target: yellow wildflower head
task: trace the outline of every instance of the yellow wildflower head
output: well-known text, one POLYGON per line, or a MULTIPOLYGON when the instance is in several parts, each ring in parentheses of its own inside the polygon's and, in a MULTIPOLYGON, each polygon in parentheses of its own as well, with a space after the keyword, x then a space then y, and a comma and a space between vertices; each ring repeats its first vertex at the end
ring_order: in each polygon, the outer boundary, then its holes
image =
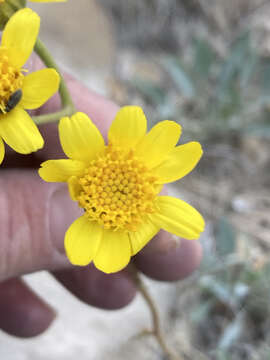
POLYGON ((136 231, 142 222, 144 215, 155 212, 155 207, 153 200, 161 187, 155 183, 156 178, 148 169, 132 149, 126 149, 110 143, 99 157, 92 160, 78 179, 73 179, 73 183, 71 183, 71 190, 79 185, 82 190, 78 193, 74 192, 74 198, 85 211, 90 221, 97 221, 104 229, 128 231, 136 231))
POLYGON ((69 159, 45 161, 38 172, 45 181, 54 182, 67 182, 71 197, 84 211, 84 215, 75 221, 66 232, 65 241, 65 248, 70 261, 76 265, 88 265, 92 260, 97 268, 107 273, 119 271, 128 264, 130 257, 142 249, 161 228, 181 237, 189 239, 197 239, 204 227, 203 218, 195 209, 183 201, 172 197, 158 195, 163 185, 181 178, 193 169, 202 155, 200 143, 192 142, 176 147, 182 129, 176 122, 164 121, 156 125, 146 134, 147 121, 141 108, 134 106, 126 106, 118 112, 110 128, 107 146, 98 130, 85 113, 78 113, 69 118, 62 118, 59 125, 59 131, 62 148, 69 159))
POLYGON ((30 9, 26 8, 16 12, 9 20, 4 29, 2 36, 2 41, 0 47, 0 164, 4 157, 4 141, 17 152, 25 154, 38 150, 43 146, 43 140, 36 126, 28 114, 24 109, 36 109, 46 102, 58 89, 59 85, 59 74, 53 69, 44 69, 25 75, 28 72, 22 68, 31 54, 38 35, 40 23, 40 19, 38 15, 30 9))

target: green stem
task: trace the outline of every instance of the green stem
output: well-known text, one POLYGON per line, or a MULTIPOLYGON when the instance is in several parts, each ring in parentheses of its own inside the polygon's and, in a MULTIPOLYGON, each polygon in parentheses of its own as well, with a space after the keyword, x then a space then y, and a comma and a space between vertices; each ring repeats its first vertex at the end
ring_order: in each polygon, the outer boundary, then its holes
POLYGON ((76 112, 74 108, 74 107, 69 106, 65 106, 62 110, 52 113, 35 116, 32 116, 32 118, 36 124, 41 125, 39 124, 51 123, 57 121, 61 118, 66 116, 70 116, 76 112))
POLYGON ((63 77, 58 67, 53 58, 46 47, 38 37, 35 47, 35 51, 39 56, 45 65, 50 68, 54 68, 60 76, 60 81, 59 92, 62 106, 62 110, 58 111, 54 113, 41 115, 33 117, 33 120, 38 124, 53 122, 64 116, 70 116, 76 112, 72 99, 67 86, 63 77))

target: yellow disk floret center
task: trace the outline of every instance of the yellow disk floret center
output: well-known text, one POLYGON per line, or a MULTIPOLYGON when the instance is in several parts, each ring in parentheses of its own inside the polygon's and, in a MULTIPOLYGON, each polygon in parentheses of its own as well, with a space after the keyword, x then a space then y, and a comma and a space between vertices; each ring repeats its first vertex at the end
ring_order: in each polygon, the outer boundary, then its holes
POLYGON ((117 147, 110 145, 107 146, 103 155, 92 161, 89 167, 85 171, 84 175, 78 179, 81 189, 78 196, 78 201, 80 206, 85 209, 86 213, 90 220, 96 221, 106 229, 130 231, 136 231, 146 214, 152 213, 156 211, 154 201, 159 189, 155 183, 156 179, 140 160, 134 154, 132 150, 128 151, 124 151, 117 147))
POLYGON ((19 69, 15 67, 10 63, 8 55, 6 53, 5 49, 0 49, 0 113, 4 113, 8 112, 7 109, 7 105, 10 98, 17 90, 22 88, 23 80, 24 76, 19 69))

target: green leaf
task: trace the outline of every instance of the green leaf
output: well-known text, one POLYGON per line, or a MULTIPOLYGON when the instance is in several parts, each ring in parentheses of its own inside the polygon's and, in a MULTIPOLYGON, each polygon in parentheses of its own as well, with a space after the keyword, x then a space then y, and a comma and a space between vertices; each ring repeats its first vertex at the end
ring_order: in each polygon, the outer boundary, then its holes
POLYGON ((270 138, 270 123, 268 124, 259 124, 247 126, 245 129, 245 132, 252 135, 268 139, 270 138))
POLYGON ((237 75, 241 70, 249 52, 250 52, 250 43, 249 34, 250 33, 246 32, 236 41, 231 50, 230 56, 228 58, 224 63, 221 70, 219 79, 218 84, 217 94, 219 99, 222 99, 224 95, 228 92, 232 85, 235 81, 237 75))
POLYGON ((221 281, 219 281, 219 279, 209 276, 206 275, 201 278, 200 282, 200 286, 209 293, 216 298, 225 304, 231 307, 235 307, 235 300, 232 295, 233 295, 230 287, 225 282, 221 281))
POLYGON ((217 227, 216 238, 216 250, 218 255, 221 256, 225 256, 231 254, 235 251, 235 247, 236 239, 235 232, 233 228, 229 222, 224 217, 219 220, 217 227))
POLYGON ((257 54, 253 52, 252 52, 246 57, 246 61, 241 69, 240 78, 240 87, 242 88, 242 92, 247 87, 252 76, 255 73, 256 67, 258 64, 259 58, 257 54))
POLYGON ((201 77, 205 78, 208 76, 210 68, 214 61, 216 57, 216 56, 213 50, 207 42, 201 39, 195 39, 194 44, 195 52, 193 65, 195 73, 201 77))
POLYGON ((261 69, 261 82, 263 94, 264 96, 270 92, 270 64, 269 60, 265 60, 262 64, 261 69))
POLYGON ((196 324, 198 324, 208 318, 209 318, 209 314, 211 310, 212 310, 216 303, 214 299, 211 299, 205 302, 199 303, 197 307, 192 311, 191 316, 191 321, 196 324))
POLYGON ((218 344, 218 348, 224 351, 224 350, 228 350, 240 337, 244 331, 244 314, 240 312, 236 317, 233 322, 230 323, 225 329, 220 339, 218 344))
POLYGON ((154 105, 159 105, 164 103, 166 98, 166 94, 164 88, 162 88, 150 82, 138 78, 132 80, 132 85, 144 96, 146 101, 154 105))
POLYGON ((170 75, 175 84, 178 88, 187 98, 191 98, 195 96, 195 89, 191 78, 180 63, 179 61, 172 57, 168 57, 163 60, 163 64, 166 70, 170 75))
POLYGON ((226 351, 218 350, 216 352, 215 350, 216 359, 219 360, 232 360, 231 356, 229 354, 228 355, 226 351))

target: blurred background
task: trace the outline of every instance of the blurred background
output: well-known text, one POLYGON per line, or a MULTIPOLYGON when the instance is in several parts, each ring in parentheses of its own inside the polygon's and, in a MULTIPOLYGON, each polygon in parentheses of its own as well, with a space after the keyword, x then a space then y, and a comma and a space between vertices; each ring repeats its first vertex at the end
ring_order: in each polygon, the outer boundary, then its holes
MULTIPOLYGON (((88 86, 122 105, 130 104, 142 106, 153 126, 159 120, 170 119, 179 122, 184 128, 181 144, 191 140, 201 141, 205 155, 192 174, 170 187, 170 192, 179 196, 200 210, 208 223, 201 239, 205 252, 200 269, 185 281, 174 284, 160 284, 147 280, 148 285, 160 308, 164 328, 171 346, 186 360, 270 360, 270 354, 270 168, 270 1, 252 0, 69 0, 67 4, 40 4, 31 6, 43 16, 41 36, 62 67, 71 72, 88 86)), ((52 360, 73 359, 80 354, 80 359, 164 359, 161 351, 151 337, 138 335, 151 324, 148 312, 140 296, 126 309, 112 313, 89 308, 75 300, 45 274, 37 274, 26 277, 29 283, 59 310, 60 317, 46 334, 32 340, 22 341, 0 334, 0 358, 6 360, 52 360)))

